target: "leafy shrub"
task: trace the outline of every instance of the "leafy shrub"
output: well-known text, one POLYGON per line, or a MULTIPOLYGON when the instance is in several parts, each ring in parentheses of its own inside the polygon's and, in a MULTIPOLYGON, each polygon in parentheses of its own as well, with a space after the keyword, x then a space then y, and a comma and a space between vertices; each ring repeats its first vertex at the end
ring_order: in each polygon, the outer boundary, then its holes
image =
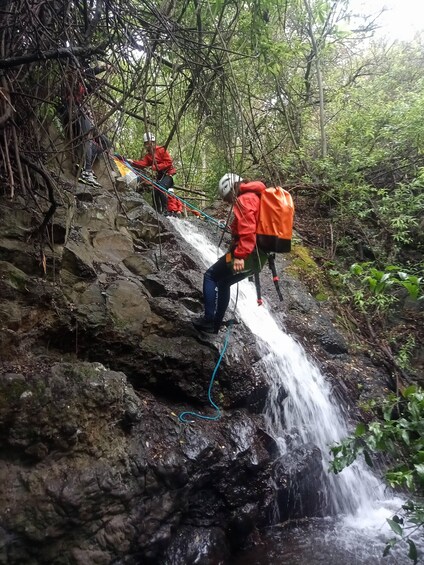
MULTIPOLYGON (((392 464, 385 474, 385 478, 393 488, 405 488, 412 494, 421 498, 424 494, 424 389, 411 385, 403 391, 400 397, 392 395, 382 403, 382 421, 375 421, 367 425, 363 423, 358 424, 354 434, 331 448, 333 459, 330 467, 335 474, 340 472, 362 454, 368 465, 373 466, 373 455, 377 452, 388 453, 392 458, 392 464)), ((396 515, 386 521, 396 536, 387 542, 384 555, 388 554, 393 546, 402 541, 408 544, 410 559, 416 564, 418 559, 417 548, 410 536, 424 526, 424 504, 410 499, 402 508, 404 516, 396 515)))

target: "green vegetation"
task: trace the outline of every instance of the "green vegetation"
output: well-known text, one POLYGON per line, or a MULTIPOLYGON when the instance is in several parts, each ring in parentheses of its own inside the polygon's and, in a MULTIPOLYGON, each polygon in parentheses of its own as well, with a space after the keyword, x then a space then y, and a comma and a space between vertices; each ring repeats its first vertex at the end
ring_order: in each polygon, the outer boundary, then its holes
POLYGON ((347 301, 351 300, 360 312, 375 315, 387 312, 391 306, 399 300, 397 296, 392 291, 400 288, 404 288, 412 299, 417 300, 422 300, 423 296, 423 278, 418 276, 401 271, 401 267, 389 265, 385 267, 384 271, 379 270, 373 266, 373 263, 368 262, 360 264, 353 264, 348 272, 342 274, 338 271, 332 270, 328 273, 336 278, 340 278, 343 284, 344 293, 341 300, 347 301))
POLYGON ((405 488, 415 497, 402 506, 403 515, 399 514, 386 521, 397 536, 388 541, 383 555, 388 555, 391 548, 401 541, 407 543, 409 548, 409 556, 415 564, 418 559, 417 549, 411 536, 424 528, 424 506, 421 501, 424 494, 424 389, 411 385, 403 391, 399 398, 394 395, 386 399, 381 406, 382 419, 368 424, 359 423, 353 435, 331 449, 333 456, 331 464, 333 472, 338 473, 353 462, 359 455, 363 455, 368 465, 372 466, 375 452, 389 454, 390 458, 385 475, 386 481, 394 488, 405 488))

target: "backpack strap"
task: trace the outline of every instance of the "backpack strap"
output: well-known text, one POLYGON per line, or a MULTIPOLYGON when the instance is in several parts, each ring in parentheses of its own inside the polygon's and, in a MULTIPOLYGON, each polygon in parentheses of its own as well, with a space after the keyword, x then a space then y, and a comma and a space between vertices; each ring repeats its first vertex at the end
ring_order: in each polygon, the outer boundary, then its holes
POLYGON ((257 296, 257 302, 258 306, 261 306, 263 304, 263 300, 261 296, 261 292, 260 281, 259 272, 255 272, 254 274, 254 278, 257 296))
POLYGON ((273 280, 278 296, 281 302, 283 300, 283 296, 280 289, 279 284, 279 278, 277 274, 275 263, 275 255, 275 253, 268 254, 268 263, 272 274, 273 280))

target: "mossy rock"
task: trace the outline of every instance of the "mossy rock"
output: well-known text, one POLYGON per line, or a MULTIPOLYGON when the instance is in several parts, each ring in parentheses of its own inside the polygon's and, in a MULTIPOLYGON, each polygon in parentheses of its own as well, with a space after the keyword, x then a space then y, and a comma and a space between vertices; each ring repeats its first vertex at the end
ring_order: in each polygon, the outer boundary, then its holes
POLYGON ((22 271, 16 267, 12 264, 6 261, 0 261, 0 281, 4 284, 10 289, 13 289, 22 292, 26 290, 26 285, 28 281, 28 276, 22 271))
POLYGON ((292 276, 305 282, 318 302, 322 302, 328 300, 329 296, 327 290, 325 289, 322 274, 322 270, 311 255, 309 250, 305 246, 299 245, 294 245, 291 254, 291 263, 287 270, 292 276))
POLYGON ((291 263, 287 270, 291 275, 297 278, 305 278, 309 279, 318 278, 322 275, 319 267, 310 254, 306 247, 300 245, 296 245, 292 247, 291 258, 291 263))

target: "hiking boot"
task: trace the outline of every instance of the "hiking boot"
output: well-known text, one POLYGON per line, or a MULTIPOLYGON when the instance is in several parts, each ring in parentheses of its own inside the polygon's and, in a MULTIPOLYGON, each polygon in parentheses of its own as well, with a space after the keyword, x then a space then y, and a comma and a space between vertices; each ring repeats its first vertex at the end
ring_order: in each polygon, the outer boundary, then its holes
MULTIPOLYGON (((85 171, 79 163, 75 163, 74 166, 76 176, 78 176, 81 171, 81 173, 83 172, 87 173, 87 171, 85 171)), ((91 171, 93 177, 96 181, 98 179, 97 175, 93 172, 95 171, 91 171)), ((112 177, 115 173, 116 176, 119 176, 119 174, 112 171, 112 177)))
POLYGON ((90 171, 82 171, 79 180, 79 182, 93 186, 97 187, 101 187, 101 185, 95 178, 92 172, 90 171))
POLYGON ((193 326, 198 330, 207 333, 218 333, 219 327, 217 329, 215 322, 212 320, 207 320, 203 317, 202 317, 192 321, 193 326))

